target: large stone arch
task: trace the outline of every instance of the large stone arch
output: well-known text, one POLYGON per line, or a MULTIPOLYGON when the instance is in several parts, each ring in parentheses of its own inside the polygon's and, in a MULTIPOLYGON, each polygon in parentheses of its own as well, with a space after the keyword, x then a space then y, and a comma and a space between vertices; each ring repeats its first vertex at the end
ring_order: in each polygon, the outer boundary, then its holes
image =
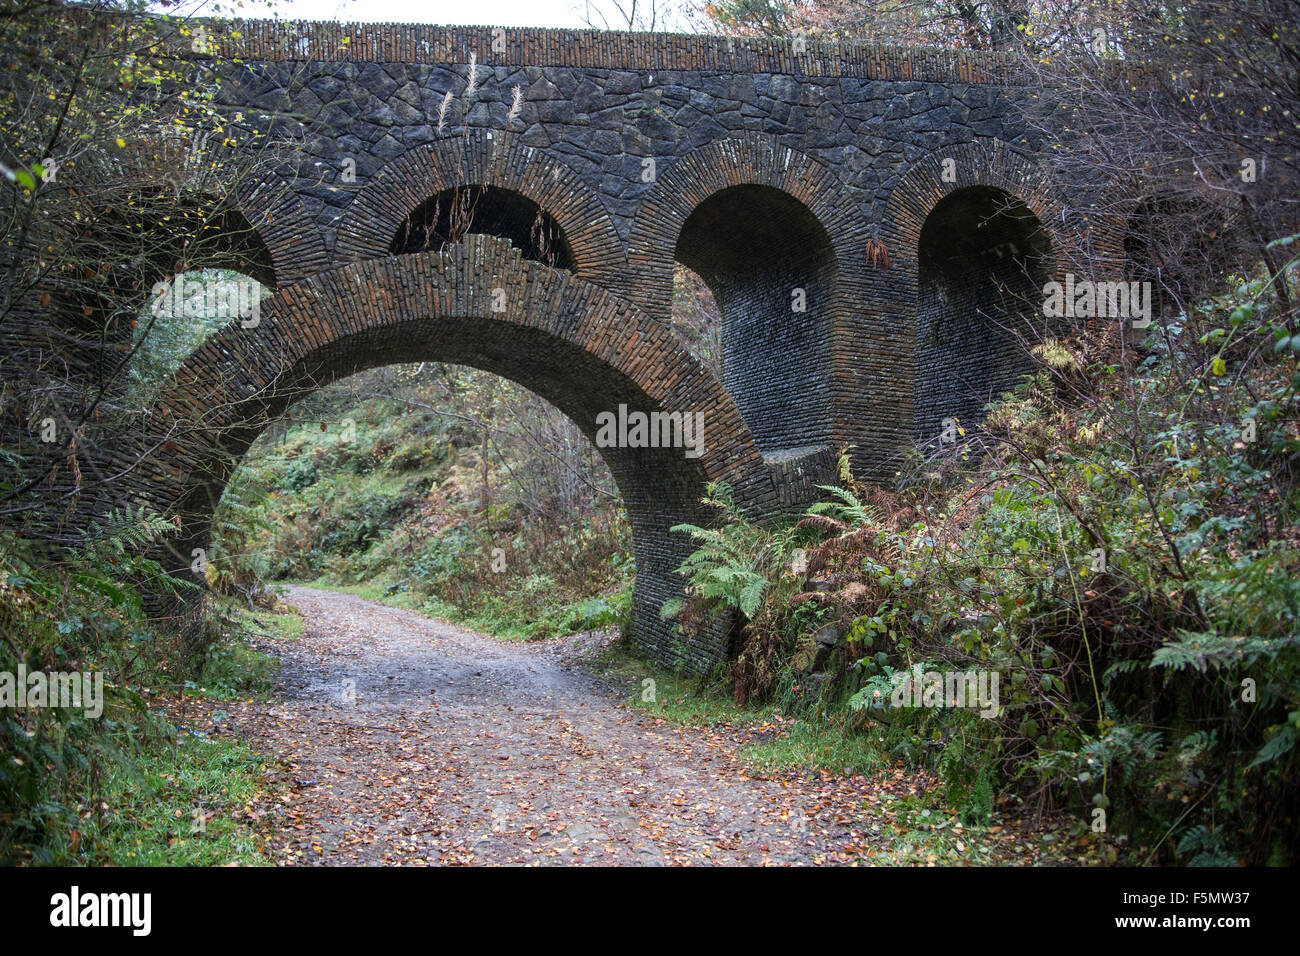
POLYGON ((682 449, 601 449, 622 492, 633 532, 637 573, 633 622, 635 640, 661 660, 676 658, 703 670, 725 654, 721 622, 699 634, 680 636, 657 614, 664 601, 681 594, 682 581, 675 571, 689 547, 685 536, 668 531, 676 522, 708 520, 698 502, 707 481, 727 481, 745 505, 761 510, 773 506, 777 492, 745 423, 719 383, 658 323, 628 303, 568 273, 525 260, 503 240, 473 235, 445 252, 388 257, 340 267, 285 288, 261 305, 260 323, 253 328, 230 327, 203 345, 173 378, 157 400, 144 447, 166 451, 138 470, 135 496, 180 519, 181 531, 167 560, 171 569, 184 574, 193 548, 207 546, 212 512, 232 471, 253 441, 294 399, 334 379, 374 366, 428 358, 470 365, 507 376, 550 400, 594 439, 597 413, 627 405, 630 411, 703 412, 705 449, 699 458, 687 458, 682 449))
POLYGON ((760 198, 764 189, 783 199, 770 203, 775 229, 798 229, 801 239, 794 244, 805 253, 809 245, 824 245, 826 261, 820 277, 827 291, 806 316, 797 315, 791 307, 792 283, 773 272, 770 298, 782 297, 791 323, 805 323, 804 340, 768 350, 767 361, 805 367, 800 381, 782 382, 781 370, 747 368, 728 378, 728 388, 779 389, 774 403, 732 392, 754 427, 772 467, 779 471, 791 506, 813 492, 812 483, 827 480, 833 445, 843 439, 837 424, 856 384, 846 373, 855 325, 861 322, 853 305, 864 271, 869 228, 838 176, 828 167, 768 135, 752 133, 711 142, 658 171, 656 183, 640 203, 628 236, 626 295, 663 321, 671 314, 673 270, 681 244, 695 218, 729 194, 742 203, 760 198), (801 435, 797 441, 762 422, 783 408, 802 419, 791 431, 801 435))
POLYGON ((388 255, 390 241, 403 222, 421 203, 443 191, 459 186, 488 186, 512 191, 534 202, 557 221, 574 255, 577 276, 604 287, 612 286, 623 266, 620 239, 600 198, 562 160, 540 150, 519 144, 511 132, 472 130, 467 133, 414 148, 384 165, 359 191, 340 221, 334 251, 335 265, 388 255))
MULTIPOLYGON (((892 268, 881 273, 869 292, 868 307, 886 315, 897 330, 894 347, 901 394, 910 407, 908 438, 924 439, 937 435, 937 393, 949 388, 956 390, 958 369, 939 369, 929 376, 921 366, 932 359, 918 340, 926 324, 921 302, 923 262, 922 240, 931 216, 966 197, 971 201, 990 201, 995 195, 1032 215, 1036 245, 1035 253, 1046 251, 1048 257, 1037 280, 1060 279, 1082 255, 1078 215, 1063 199, 1061 189, 1041 167, 1000 140, 973 142, 946 150, 917 162, 899 177, 889 197, 880 235, 892 259, 892 268), (945 381, 928 381, 937 375, 945 381)), ((988 341, 981 348, 968 348, 970 367, 982 369, 990 361, 1001 363, 984 384, 991 390, 1008 386, 1020 369, 1003 356, 990 356, 988 341)), ((1039 311, 1034 329, 1041 335, 1051 323, 1039 311)), ((1090 239, 1096 249, 1096 235, 1090 239)))

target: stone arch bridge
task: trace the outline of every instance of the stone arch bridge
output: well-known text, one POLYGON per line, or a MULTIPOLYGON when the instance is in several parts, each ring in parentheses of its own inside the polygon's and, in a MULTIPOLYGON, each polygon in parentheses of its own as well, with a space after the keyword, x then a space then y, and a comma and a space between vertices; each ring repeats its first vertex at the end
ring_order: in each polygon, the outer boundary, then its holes
MULTIPOLYGON (((680 522, 706 520, 697 502, 707 481, 725 480, 756 514, 801 507, 831 475, 837 447, 850 446, 858 476, 888 482, 905 447, 936 434, 943 417, 969 418, 1022 371, 1016 340, 1045 321, 1025 303, 1078 256, 1120 262, 1123 230, 1093 212, 1091 193, 1054 183, 1040 161, 1042 142, 1021 110, 1037 94, 1008 59, 994 54, 721 38, 467 27, 209 22, 202 46, 172 35, 177 57, 221 62, 220 105, 234 129, 271 128, 294 143, 273 158, 232 150, 221 198, 242 227, 235 257, 243 271, 273 288, 254 327, 236 321, 199 348, 167 386, 142 426, 139 447, 101 449, 105 469, 123 471, 124 496, 180 517, 179 556, 207 543, 213 507, 240 457, 265 426, 305 391, 372 366, 425 359, 470 365, 507 376, 549 399, 592 437, 601 411, 703 412, 705 449, 697 458, 678 448, 602 448, 627 504, 637 568, 633 634, 656 657, 703 669, 726 655, 726 631, 720 623, 683 635, 657 611, 682 588, 676 574, 686 543, 667 529, 680 522), (669 324, 676 263, 692 268, 712 290, 724 319, 722 375, 717 378, 693 357, 669 324), (471 235, 447 244, 449 201, 460 191, 476 203, 471 235)), ((182 154, 158 176, 188 175, 182 154)))

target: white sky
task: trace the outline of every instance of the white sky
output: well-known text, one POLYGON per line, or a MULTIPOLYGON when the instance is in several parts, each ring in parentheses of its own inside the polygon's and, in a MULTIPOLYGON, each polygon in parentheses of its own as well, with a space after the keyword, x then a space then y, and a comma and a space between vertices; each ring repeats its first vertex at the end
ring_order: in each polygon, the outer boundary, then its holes
MULTIPOLYGON (((560 28, 585 28, 584 11, 590 7, 592 23, 604 26, 597 10, 603 11, 611 29, 627 29, 626 20, 621 20, 613 0, 246 0, 236 9, 232 0, 216 4, 194 0, 182 4, 182 9, 195 15, 214 14, 254 18, 275 18, 287 20, 328 20, 348 22, 399 22, 455 25, 526 26, 560 28)), ((657 25, 655 29, 686 29, 681 22, 657 25)), ((636 0, 643 9, 651 0, 636 0)), ((631 0, 619 0, 625 7, 631 0)), ((658 0, 662 8, 666 0, 658 0)))

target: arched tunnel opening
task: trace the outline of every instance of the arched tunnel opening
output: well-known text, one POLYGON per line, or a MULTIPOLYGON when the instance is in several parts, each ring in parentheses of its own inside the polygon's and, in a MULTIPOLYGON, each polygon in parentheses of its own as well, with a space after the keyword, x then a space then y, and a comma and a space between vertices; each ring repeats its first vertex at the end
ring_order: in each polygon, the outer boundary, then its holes
MULTIPOLYGON (((71 448, 79 447, 88 460, 117 453, 118 439, 98 437, 115 428, 125 435, 141 432, 148 389, 141 389, 142 378, 151 378, 157 388, 210 332, 238 319, 240 308, 258 302, 276 286, 275 262, 265 241, 244 215, 221 197, 152 184, 114 191, 82 206, 80 229, 62 236, 52 247, 70 260, 46 271, 35 256, 29 264, 47 275, 20 270, 10 277, 17 289, 34 282, 21 298, 21 320, 1 335, 9 373, 26 384, 10 398, 0 422, 0 442, 22 454, 15 462, 16 488, 31 484, 67 462, 71 448)), ((44 528, 60 520, 28 507, 24 519, 44 528)), ((77 532, 59 532, 73 539, 77 532)))
POLYGON ((574 422, 540 396, 501 376, 467 367, 430 362, 376 366, 303 395, 269 424, 233 470, 215 510, 206 582, 217 595, 253 601, 267 585, 311 582, 324 587, 361 587, 399 603, 502 633, 546 637, 626 623, 634 585, 631 529, 617 484, 597 449, 574 422))
POLYGON ((829 236, 814 214, 800 201, 779 189, 761 185, 739 185, 720 190, 698 205, 684 223, 676 247, 676 260, 701 278, 712 293, 722 317, 721 364, 723 385, 736 403, 764 454, 829 441, 829 380, 830 312, 836 277, 836 262, 829 236))
POLYGON ((395 255, 444 250, 447 246, 461 241, 466 234, 488 235, 506 239, 528 259, 570 271, 576 271, 576 264, 570 244, 555 218, 531 199, 513 191, 493 186, 467 185, 444 190, 420 204, 400 226, 390 244, 389 253, 395 255))
MULTIPOLYGON (((700 502, 706 482, 702 459, 686 454, 686 447, 649 447, 622 441, 613 447, 598 440, 601 416, 620 412, 652 414, 663 410, 629 377, 589 351, 542 330, 487 318, 437 321, 419 315, 346 335, 316 349, 281 374, 272 390, 250 394, 221 432, 217 443, 192 454, 195 464, 174 497, 174 512, 181 517, 181 533, 168 542, 163 564, 172 574, 188 575, 192 551, 211 547, 214 520, 227 487, 253 444, 303 400, 334 382, 377 368, 423 362, 469 367, 511 381, 544 400, 576 428, 567 430, 570 442, 580 433, 582 455, 597 451, 618 489, 630 541, 633 574, 629 630, 633 641, 644 648, 665 648, 677 624, 659 614, 666 603, 681 595, 682 580, 677 571, 688 550, 688 539, 669 530, 681 522, 702 523, 708 519, 700 502)), ((711 647, 721 639, 712 622, 703 621, 687 640, 711 647)), ((202 373, 205 387, 239 375, 222 360, 202 373)), ((524 581, 529 577, 527 560, 511 560, 504 545, 509 572, 524 581)), ((541 607, 551 598, 553 588, 542 580, 532 595, 541 607)), ((370 550, 374 537, 363 534, 352 543, 370 550)), ((183 370, 179 377, 189 384, 194 378, 183 370)), ((490 507, 485 510, 489 524, 495 519, 490 507)), ((611 593, 602 601, 624 600, 611 593)), ((490 553, 479 558, 490 564, 490 553)))
POLYGON ((994 187, 970 187, 953 192, 936 204, 925 221, 918 242, 917 336, 914 437, 925 442, 938 436, 946 419, 953 418, 965 425, 978 425, 985 405, 1033 366, 1025 344, 1043 325, 1043 285, 1052 278, 1051 243, 1034 213, 1020 200, 994 187))
POLYGON ((1152 318, 1158 321, 1176 318, 1187 304, 1211 293, 1238 262, 1253 261, 1254 249, 1238 225, 1239 212, 1224 201, 1175 195, 1146 196, 1137 203, 1127 220, 1124 238, 1125 278, 1131 282, 1149 283, 1152 318))

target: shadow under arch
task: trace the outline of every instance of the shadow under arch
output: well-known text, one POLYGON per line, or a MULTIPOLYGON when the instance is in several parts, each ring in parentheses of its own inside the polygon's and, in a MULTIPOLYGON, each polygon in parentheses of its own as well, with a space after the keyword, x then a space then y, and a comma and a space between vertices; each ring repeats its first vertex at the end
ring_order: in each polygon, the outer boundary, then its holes
MULTIPOLYGON (((674 266, 677 258, 707 281, 707 246, 720 261, 746 240, 743 231, 757 223, 743 211, 745 197, 760 200, 769 228, 788 229, 798 240, 780 244, 783 252, 802 244, 800 277, 817 290, 803 313, 794 312, 794 288, 791 276, 750 267, 750 287, 773 307, 768 320, 775 320, 778 310, 806 333, 794 356, 763 356, 757 347, 735 362, 789 360, 809 366, 792 375, 783 402, 764 400, 761 381, 748 383, 749 393, 735 396, 759 438, 778 482, 786 487, 786 508, 796 508, 816 496, 815 484, 832 479, 833 446, 846 438, 843 428, 860 387, 851 368, 857 328, 864 324, 857 304, 863 295, 869 229, 850 193, 833 170, 771 135, 751 132, 712 141, 667 165, 641 200, 629 231, 626 268, 619 292, 666 324, 671 313, 674 266), (799 423, 783 429, 775 423, 776 408, 783 403, 799 423)), ((730 274, 739 281, 745 265, 731 256, 730 274)))
POLYGON ((1026 341, 1046 335, 1046 322, 1042 313, 1043 285, 1053 277, 1053 246, 1037 217, 1022 201, 994 186, 969 186, 952 192, 935 204, 921 229, 917 249, 918 272, 916 346, 917 350, 915 439, 934 439, 946 418, 974 424, 986 404, 1034 367, 1026 341))
POLYGON ((1161 324, 1178 316, 1191 303, 1213 292, 1241 262, 1255 262, 1259 257, 1259 248, 1242 228, 1240 209, 1225 197, 1171 192, 1147 192, 1129 198, 1124 219, 1122 276, 1126 281, 1143 283, 1152 318, 1161 324))
MULTIPOLYGON (((71 273, 53 269, 37 277, 0 339, 10 369, 31 372, 36 380, 55 386, 61 407, 74 413, 69 433, 81 428, 87 440, 79 443, 85 462, 106 468, 100 477, 115 481, 119 469, 134 470, 130 452, 105 424, 113 420, 128 434, 141 433, 134 410, 125 405, 137 325, 158 284, 187 271, 209 268, 236 271, 268 287, 294 282, 328 263, 323 237, 295 191, 259 157, 234 149, 205 150, 201 145, 173 136, 135 138, 120 152, 93 151, 62 168, 59 186, 80 208, 84 231, 74 237, 71 258, 99 264, 97 270, 71 273), (79 424, 76 414, 90 416, 79 424)), ((107 488, 83 495, 80 483, 59 470, 69 457, 65 443, 26 442, 27 429, 4 428, 4 443, 31 447, 20 467, 23 508, 35 514, 42 495, 73 504, 33 519, 54 541, 77 542, 116 504, 133 503, 107 488)), ((50 237, 34 231, 32 252, 49 246, 50 237)))
POLYGON ((838 270, 830 236, 809 209, 786 192, 768 185, 744 184, 717 191, 699 204, 681 227, 675 258, 702 278, 713 294, 722 316, 722 373, 724 386, 737 403, 760 446, 769 452, 827 443, 831 433, 829 377, 832 303, 838 270))
POLYGON ((177 193, 170 184, 154 181, 114 192, 113 201, 97 211, 76 253, 84 262, 100 257, 100 268, 85 274, 53 273, 37 287, 47 305, 32 328, 35 333, 45 332, 75 382, 101 390, 112 401, 123 399, 130 370, 142 334, 152 334, 162 300, 170 300, 172 287, 195 281, 196 274, 206 270, 238 272, 266 290, 275 288, 278 280, 273 253, 262 233, 229 198, 215 193, 177 193))
POLYGON ((493 186, 468 186, 444 190, 416 208, 403 223, 389 245, 389 254, 400 255, 423 251, 439 251, 463 238, 467 234, 488 235, 506 239, 528 259, 570 271, 576 271, 576 262, 568 238, 554 217, 529 198, 511 190, 493 186))
POLYGON ((281 145, 257 151, 216 141, 212 136, 190 137, 166 133, 133 138, 118 151, 92 151, 66 166, 62 188, 83 204, 90 247, 84 251, 85 259, 104 258, 102 274, 91 283, 53 273, 37 285, 38 298, 50 303, 34 325, 47 327, 61 339, 59 351, 72 379, 104 387, 109 395, 118 394, 125 383, 118 376, 131 349, 134 323, 157 282, 194 269, 229 269, 251 277, 267 288, 295 282, 329 264, 324 238, 300 196, 274 167, 284 154, 281 145))
POLYGON ((272 165, 284 158, 281 146, 267 149, 264 155, 238 147, 214 146, 202 139, 194 142, 166 135, 143 138, 128 145, 121 155, 103 158, 109 180, 160 184, 177 194, 213 196, 226 208, 239 215, 256 234, 258 243, 265 248, 266 266, 275 279, 269 284, 289 284, 327 267, 329 255, 324 236, 299 193, 272 165))
POLYGON ((1013 383, 1022 369, 1007 340, 991 343, 978 332, 988 324, 1025 333, 1031 320, 1040 333, 1050 328, 1043 313, 1043 283, 1060 280, 1085 249, 1114 256, 1114 236, 1079 217, 1065 202, 1063 190, 1041 166, 999 139, 974 141, 922 159, 897 178, 890 193, 880 232, 895 260, 882 285, 866 301, 866 308, 894 314, 899 330, 894 346, 895 374, 905 401, 905 441, 937 439, 943 419, 953 417, 969 422, 996 393, 1013 383), (1031 252, 1039 261, 1028 273, 1039 281, 1029 300, 1028 283, 1013 284, 1012 295, 1022 307, 989 323, 970 319, 980 302, 997 300, 997 263, 1004 272, 1031 252))
POLYGON ((668 530, 677 523, 706 521, 698 501, 708 481, 727 481, 743 505, 760 510, 772 505, 776 491, 750 431, 721 385, 651 318, 618 298, 565 272, 525 260, 503 240, 472 235, 441 253, 419 253, 354 264, 287 287, 263 303, 259 325, 251 329, 229 328, 202 345, 160 394, 144 444, 158 451, 136 476, 136 497, 179 519, 181 531, 164 557, 170 571, 186 575, 193 549, 208 546, 212 514, 235 467, 258 435, 296 399, 336 379, 377 366, 428 359, 476 367, 513 380, 557 406, 594 442, 601 412, 701 412, 704 417, 704 452, 690 459, 683 448, 599 448, 623 496, 632 532, 637 571, 632 626, 633 639, 655 657, 703 671, 725 654, 725 622, 713 622, 695 633, 683 634, 658 616, 664 602, 682 595, 684 581, 676 573, 690 541, 668 530))

